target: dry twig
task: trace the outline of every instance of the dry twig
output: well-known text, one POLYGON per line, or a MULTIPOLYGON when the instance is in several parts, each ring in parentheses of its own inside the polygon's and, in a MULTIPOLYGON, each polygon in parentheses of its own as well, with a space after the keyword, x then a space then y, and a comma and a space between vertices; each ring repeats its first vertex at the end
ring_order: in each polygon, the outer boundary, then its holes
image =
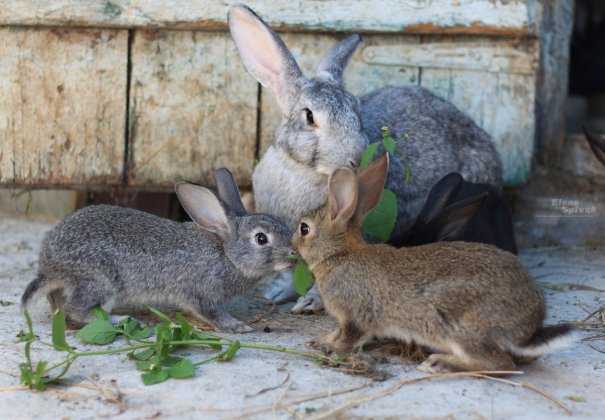
POLYGON ((569 414, 572 414, 571 410, 559 401, 552 395, 529 383, 525 382, 520 383, 501 378, 497 378, 488 375, 506 375, 521 374, 524 372, 516 371, 480 371, 478 372, 458 372, 438 374, 424 376, 400 381, 389 387, 376 393, 360 397, 351 398, 335 408, 327 411, 316 418, 319 419, 333 418, 349 409, 360 405, 389 395, 406 385, 418 382, 444 378, 461 377, 474 377, 487 379, 529 389, 548 399, 563 409, 569 414))

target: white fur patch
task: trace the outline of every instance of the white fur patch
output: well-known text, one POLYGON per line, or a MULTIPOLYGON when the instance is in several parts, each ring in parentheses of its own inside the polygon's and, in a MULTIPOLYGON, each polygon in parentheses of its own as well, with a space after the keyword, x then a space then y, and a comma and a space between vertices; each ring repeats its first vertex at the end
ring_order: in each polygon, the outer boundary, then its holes
POLYGON ((508 351, 513 354, 518 356, 535 357, 550 353, 569 346, 579 338, 579 334, 577 330, 572 330, 565 334, 558 336, 551 340, 540 345, 536 346, 521 347, 508 343, 508 351))
POLYGON ((440 343, 435 340, 431 340, 424 336, 416 334, 409 330, 395 325, 391 325, 382 329, 375 335, 380 338, 387 338, 399 340, 408 343, 415 343, 442 352, 454 352, 450 345, 452 343, 440 343))

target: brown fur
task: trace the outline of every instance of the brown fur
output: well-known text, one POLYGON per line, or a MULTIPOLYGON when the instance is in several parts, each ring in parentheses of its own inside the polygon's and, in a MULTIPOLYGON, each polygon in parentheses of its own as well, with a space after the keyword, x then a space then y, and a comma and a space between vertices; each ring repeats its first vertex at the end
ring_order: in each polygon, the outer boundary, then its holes
POLYGON ((303 237, 299 226, 293 238, 293 245, 308 263, 315 277, 327 310, 338 319, 340 325, 337 331, 318 340, 315 346, 341 354, 350 352, 372 337, 393 338, 426 346, 435 352, 419 367, 423 370, 433 372, 485 370, 509 370, 515 368, 513 349, 523 348, 542 327, 545 311, 542 293, 514 255, 487 244, 459 242, 443 242, 408 248, 397 249, 383 244, 366 245, 360 233, 360 224, 366 214, 380 199, 380 194, 347 198, 347 191, 369 191, 383 188, 388 160, 385 154, 358 177, 348 170, 338 170, 331 178, 329 203, 305 216, 300 221, 309 225, 309 233, 303 237), (357 209, 351 218, 350 205, 357 209))

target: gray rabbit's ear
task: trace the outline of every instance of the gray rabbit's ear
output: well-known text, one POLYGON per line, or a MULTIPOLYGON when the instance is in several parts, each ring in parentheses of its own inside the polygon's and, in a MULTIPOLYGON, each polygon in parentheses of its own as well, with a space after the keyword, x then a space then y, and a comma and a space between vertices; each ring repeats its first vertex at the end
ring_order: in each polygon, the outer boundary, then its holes
POLYGON ((585 126, 582 126, 583 130, 587 139, 592 150, 595 155, 604 166, 605 164, 605 140, 597 133, 589 129, 585 126))
POLYGON ((203 228, 217 234, 223 239, 227 239, 231 236, 235 229, 233 222, 229 217, 226 210, 220 201, 213 192, 206 188, 187 182, 178 182, 175 187, 177 195, 183 207, 194 222, 203 228))
POLYGON ((350 59, 350 58, 361 42, 362 38, 360 34, 353 34, 344 39, 329 50, 316 69, 316 79, 320 81, 341 87, 343 87, 342 75, 345 67, 350 59))
POLYGON ((342 228, 346 227, 347 223, 353 215, 357 206, 358 196, 358 183, 356 174, 347 168, 339 168, 331 174, 328 182, 329 188, 328 200, 330 216, 330 220, 332 224, 342 228))
POLYGON ((364 171, 359 174, 359 198, 355 215, 356 222, 361 224, 366 215, 377 205, 381 198, 389 166, 389 160, 387 152, 383 154, 367 166, 364 171))
POLYGON ((225 203, 234 216, 245 216, 247 213, 242 203, 236 181, 231 172, 225 168, 220 168, 214 171, 215 183, 216 181, 219 197, 225 203))
POLYGON ((280 38, 254 11, 243 5, 236 5, 229 8, 228 19, 231 34, 247 71, 265 87, 271 90, 277 101, 281 111, 285 115, 289 115, 294 102, 306 80, 291 53, 280 38))
POLYGON ((442 178, 431 188, 424 205, 416 220, 419 222, 426 224, 450 204, 462 186, 463 180, 462 176, 458 172, 453 172, 446 175, 442 178))

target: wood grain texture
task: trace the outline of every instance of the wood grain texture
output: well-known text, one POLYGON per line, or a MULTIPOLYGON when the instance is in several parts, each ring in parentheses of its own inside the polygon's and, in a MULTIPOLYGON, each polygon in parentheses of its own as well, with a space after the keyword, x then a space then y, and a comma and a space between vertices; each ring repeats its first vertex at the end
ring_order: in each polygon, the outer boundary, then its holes
MULTIPOLYGON (((257 0, 249 4, 273 26, 287 30, 392 32, 420 34, 448 33, 452 34, 539 35, 542 4, 537 0, 380 0, 357 0, 353 1, 333 0, 314 1, 302 0, 257 0)), ((120 0, 0 0, 0 25, 32 25, 149 28, 212 29, 225 29, 228 5, 241 2, 236 0, 207 0, 194 2, 186 0, 146 1, 120 0)))
POLYGON ((258 84, 246 74, 229 34, 182 31, 135 31, 131 52, 132 64, 130 109, 128 184, 171 188, 176 180, 183 179, 209 184, 213 184, 212 169, 224 166, 229 168, 242 186, 249 185, 255 158, 258 84))
POLYGON ((124 149, 127 53, 127 32, 119 30, 11 29, 0 27, 0 129, 0 184, 47 185, 67 186, 77 184, 115 184, 121 182, 124 157, 124 149))
POLYGON ((545 3, 543 16, 544 28, 540 33, 541 54, 540 59, 540 71, 538 83, 538 108, 535 116, 538 127, 538 133, 537 137, 538 147, 537 157, 541 163, 551 167, 559 167, 565 136, 566 110, 566 104, 569 76, 569 58, 571 34, 573 25, 574 0, 560 0, 553 2, 546 0, 540 0, 545 3))
MULTIPOLYGON (((447 100, 472 117, 476 123, 490 134, 494 140, 503 164, 504 182, 508 185, 517 185, 526 181, 529 175, 534 150, 535 132, 536 80, 537 72, 527 74, 516 72, 495 72, 458 69, 422 68, 421 85, 447 100)), ((536 40, 523 40, 497 41, 479 38, 472 40, 473 43, 490 45, 502 51, 509 50, 510 54, 504 54, 515 58, 511 64, 518 68, 530 68, 538 61, 539 48, 536 40)), ((426 39, 427 44, 449 43, 457 41, 468 44, 471 40, 462 38, 439 38, 426 39)), ((473 60, 474 48, 466 48, 458 52, 466 55, 468 61, 473 60)))

